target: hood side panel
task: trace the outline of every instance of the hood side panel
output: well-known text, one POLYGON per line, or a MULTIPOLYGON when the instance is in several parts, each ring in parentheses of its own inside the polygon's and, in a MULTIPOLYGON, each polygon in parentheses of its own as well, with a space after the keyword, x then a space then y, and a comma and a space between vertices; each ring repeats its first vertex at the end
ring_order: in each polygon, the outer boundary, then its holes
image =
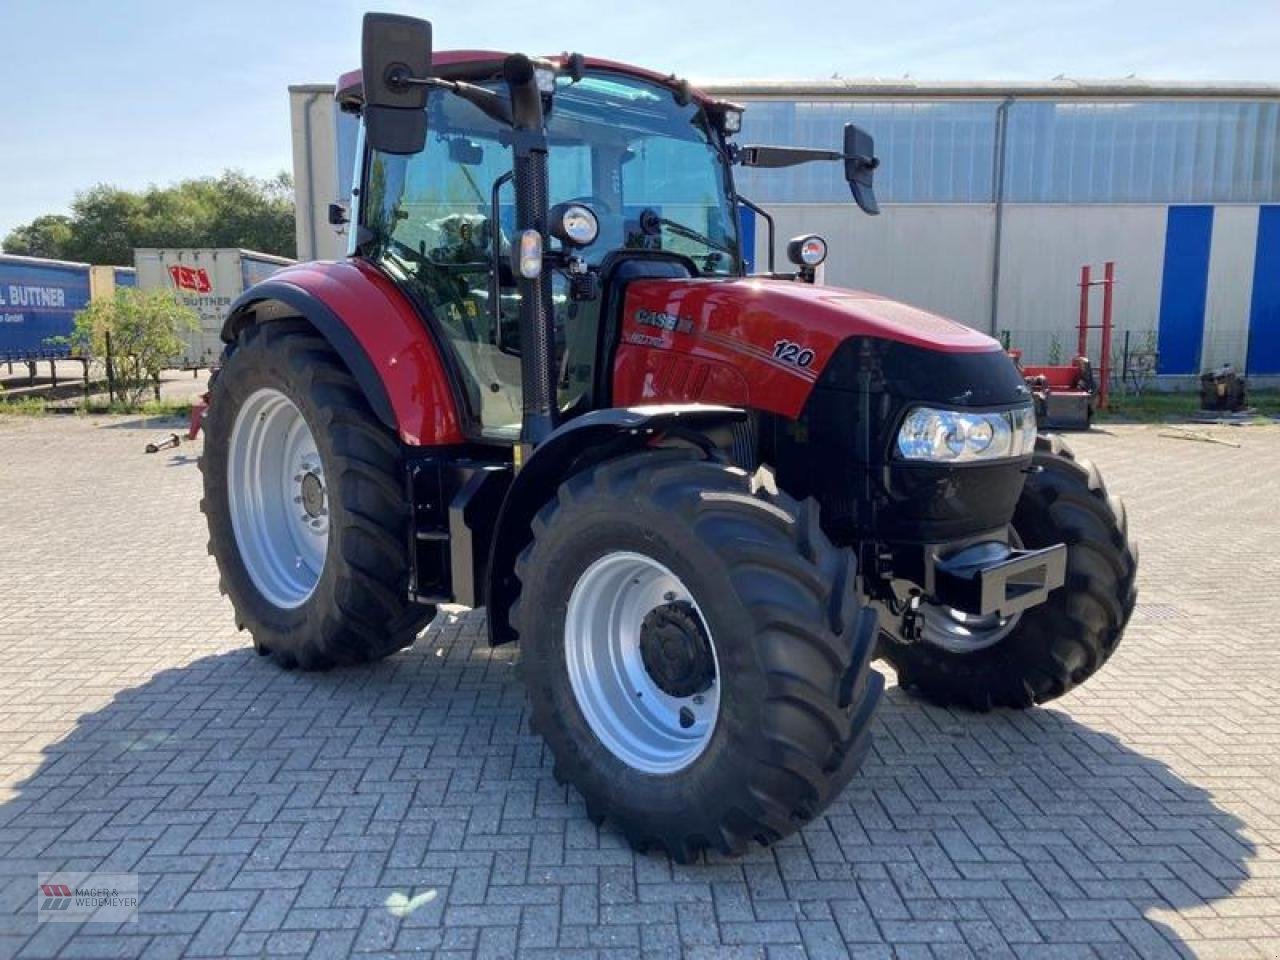
POLYGON ((799 415, 814 386, 841 343, 855 336, 890 341, 944 353, 983 353, 1000 351, 998 342, 963 325, 928 312, 867 293, 786 281, 744 278, 740 279, 659 279, 634 281, 627 288, 621 323, 621 336, 614 366, 614 406, 662 402, 701 402, 753 407, 793 418, 799 415))

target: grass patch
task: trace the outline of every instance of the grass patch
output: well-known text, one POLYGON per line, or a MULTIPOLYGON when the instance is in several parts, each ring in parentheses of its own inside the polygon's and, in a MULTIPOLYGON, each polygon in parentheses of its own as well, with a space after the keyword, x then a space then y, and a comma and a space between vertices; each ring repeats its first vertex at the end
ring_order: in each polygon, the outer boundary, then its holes
POLYGON ((6 399, 0 396, 0 414, 23 416, 38 416, 46 413, 46 403, 44 399, 36 397, 26 397, 6 399))
POLYGON ((83 401, 74 408, 77 413, 93 415, 104 414, 137 414, 160 417, 188 417, 191 409, 191 401, 162 400, 147 400, 139 404, 129 404, 119 401, 112 403, 89 401, 83 401))
MULTIPOLYGON (((1096 421, 1101 422, 1127 420, 1145 422, 1160 422, 1193 419, 1200 410, 1199 392, 1159 392, 1149 391, 1140 396, 1111 394, 1109 410, 1096 412, 1096 421)), ((1247 405, 1255 409, 1260 417, 1272 417, 1280 415, 1280 390, 1273 389, 1247 391, 1247 405)))
POLYGON ((163 400, 150 400, 137 404, 129 404, 119 401, 112 403, 103 401, 83 400, 71 405, 47 400, 41 397, 29 397, 6 399, 0 396, 0 414, 23 416, 40 416, 56 412, 72 412, 79 415, 141 415, 159 417, 186 417, 190 415, 191 401, 163 400))

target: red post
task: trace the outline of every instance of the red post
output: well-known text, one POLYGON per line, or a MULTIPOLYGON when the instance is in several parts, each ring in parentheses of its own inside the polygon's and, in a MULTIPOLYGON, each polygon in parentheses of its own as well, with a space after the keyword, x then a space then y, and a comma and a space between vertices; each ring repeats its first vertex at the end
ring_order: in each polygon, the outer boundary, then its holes
POLYGON ((1091 285, 1091 265, 1084 265, 1081 269, 1080 292, 1080 303, 1078 327, 1078 339, 1077 356, 1086 356, 1088 343, 1089 296, 1091 285))
POLYGON ((1114 270, 1115 265, 1113 261, 1107 261, 1104 266, 1102 331, 1101 354, 1099 368, 1099 409, 1106 409, 1108 404, 1111 361, 1112 315, 1113 289, 1115 281, 1114 270))

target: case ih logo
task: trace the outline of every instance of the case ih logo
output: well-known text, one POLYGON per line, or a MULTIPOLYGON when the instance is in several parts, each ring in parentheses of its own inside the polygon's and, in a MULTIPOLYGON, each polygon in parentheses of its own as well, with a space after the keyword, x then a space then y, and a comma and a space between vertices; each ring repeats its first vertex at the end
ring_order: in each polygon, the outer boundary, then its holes
POLYGON ((212 288, 207 269, 177 265, 168 266, 168 271, 175 288, 202 294, 210 293, 212 288))
POLYGON ((55 883, 43 883, 39 885, 44 899, 40 910, 52 910, 57 911, 66 910, 71 903, 72 891, 68 885, 55 883))

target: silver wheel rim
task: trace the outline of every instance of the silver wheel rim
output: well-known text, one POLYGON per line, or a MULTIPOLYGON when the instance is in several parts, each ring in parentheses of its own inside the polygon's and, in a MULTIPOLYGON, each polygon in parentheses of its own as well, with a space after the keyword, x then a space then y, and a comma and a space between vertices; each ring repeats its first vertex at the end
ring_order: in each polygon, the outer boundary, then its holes
MULTIPOLYGON (((964 654, 973 653, 996 645, 1014 630, 1021 618, 1021 611, 1005 619, 996 614, 981 616, 969 614, 949 606, 927 603, 921 605, 924 613, 922 636, 923 641, 953 653, 964 654)), ((1008 531, 1008 542, 1019 549, 1023 542, 1011 526, 1008 531)))
POLYGON ((975 616, 948 606, 923 603, 924 620, 921 638, 926 642, 949 651, 962 654, 971 653, 994 646, 1007 636, 1016 626, 1021 616, 1021 612, 1007 618, 1001 618, 997 615, 975 616))
POLYGON ((232 525, 243 564, 257 589, 274 606, 286 609, 297 608, 312 595, 323 569, 328 546, 329 502, 323 466, 311 431, 297 406, 280 391, 266 387, 251 394, 238 413, 232 429, 228 465, 228 498, 232 525))
POLYGON ((569 600, 565 624, 565 652, 571 686, 578 705, 596 737, 613 755, 633 769, 652 774, 671 774, 688 766, 705 750, 715 728, 720 704, 720 671, 714 643, 701 610, 683 582, 665 566, 640 553, 620 551, 607 554, 591 564, 579 578, 569 600), (707 690, 680 699, 659 688, 644 664, 640 648, 641 626, 646 616, 660 606, 682 602, 691 605, 706 635, 715 671, 707 690))

